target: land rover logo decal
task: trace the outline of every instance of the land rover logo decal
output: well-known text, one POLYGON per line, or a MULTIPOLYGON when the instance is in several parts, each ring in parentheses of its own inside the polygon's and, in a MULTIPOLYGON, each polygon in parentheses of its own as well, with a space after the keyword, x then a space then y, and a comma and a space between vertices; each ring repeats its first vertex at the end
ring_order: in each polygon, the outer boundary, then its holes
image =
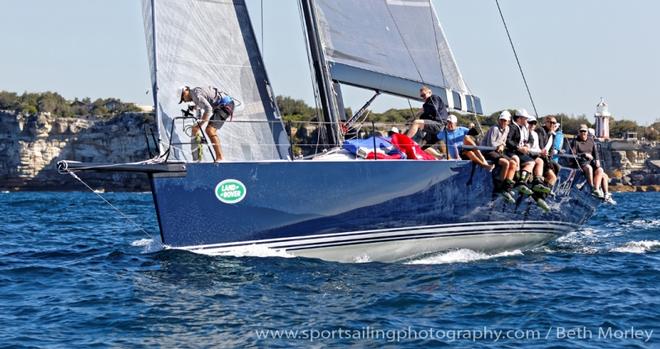
POLYGON ((222 202, 228 204, 233 204, 237 203, 241 201, 245 198, 247 191, 245 185, 241 181, 234 179, 226 179, 217 184, 215 190, 215 194, 218 199, 222 202))

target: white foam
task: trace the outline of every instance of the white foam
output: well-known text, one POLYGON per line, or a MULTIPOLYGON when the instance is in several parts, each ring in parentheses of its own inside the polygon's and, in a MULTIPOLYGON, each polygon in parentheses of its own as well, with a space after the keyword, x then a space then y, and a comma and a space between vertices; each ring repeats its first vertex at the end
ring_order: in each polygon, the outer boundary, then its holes
POLYGON ((353 262, 356 263, 367 263, 371 262, 371 258, 366 254, 359 256, 354 258, 353 262))
POLYGON ((637 219, 633 221, 632 220, 631 225, 638 228, 649 228, 660 227, 660 219, 644 220, 646 219, 637 219))
POLYGON ((143 238, 145 239, 141 239, 131 242, 131 246, 136 247, 143 247, 143 253, 151 253, 159 251, 163 249, 164 247, 160 241, 159 239, 149 239, 143 238))
POLYGON ((296 255, 289 254, 283 249, 271 249, 262 245, 249 245, 245 246, 234 247, 226 251, 224 251, 216 255, 226 256, 243 257, 275 257, 292 258, 296 255))
POLYGON ((657 248, 660 248, 660 241, 656 240, 645 240, 641 241, 632 241, 627 243, 622 246, 614 248, 609 251, 613 252, 626 253, 631 253, 642 254, 657 248))
POLYGON ((520 256, 524 254, 520 250, 508 251, 491 255, 468 249, 451 250, 444 253, 407 262, 406 264, 439 264, 462 263, 466 263, 474 261, 485 260, 504 257, 515 256, 520 256))

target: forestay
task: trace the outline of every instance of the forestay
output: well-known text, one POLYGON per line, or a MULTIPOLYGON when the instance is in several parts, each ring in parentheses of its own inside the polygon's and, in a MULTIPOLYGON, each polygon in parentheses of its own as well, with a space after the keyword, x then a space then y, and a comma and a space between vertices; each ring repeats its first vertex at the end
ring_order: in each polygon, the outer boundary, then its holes
MULTIPOLYGON (((177 88, 183 85, 194 86, 213 86, 233 97, 237 103, 232 121, 224 123, 219 132, 224 156, 228 161, 282 159, 288 157, 290 145, 275 105, 244 0, 143 0, 143 12, 160 140, 161 150, 172 142, 170 158, 188 161, 192 160, 190 129, 193 120, 176 120, 173 131, 170 135, 173 119, 182 115, 181 109, 187 106, 178 104, 180 97, 177 93, 177 88)), ((205 147, 203 161, 212 160, 209 150, 205 147)))
POLYGON ((314 0, 327 62, 333 79, 348 84, 375 89, 403 96, 416 98, 421 84, 427 84, 452 107, 461 110, 481 112, 480 99, 471 96, 460 72, 430 0, 314 0))

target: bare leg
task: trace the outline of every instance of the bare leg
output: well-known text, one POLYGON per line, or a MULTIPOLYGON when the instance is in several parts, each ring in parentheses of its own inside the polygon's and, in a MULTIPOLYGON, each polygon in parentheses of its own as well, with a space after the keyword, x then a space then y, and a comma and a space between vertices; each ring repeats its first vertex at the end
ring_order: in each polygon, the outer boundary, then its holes
POLYGON ((210 125, 209 124, 206 128, 206 132, 209 136, 211 142, 215 152, 215 160, 216 162, 221 161, 223 160, 223 156, 219 137, 218 137, 216 128, 210 125))
POLYGON ((556 182, 557 178, 553 170, 548 170, 545 176, 546 183, 547 182, 552 188, 556 182))
POLYGON ((515 178, 515 175, 519 169, 519 157, 515 155, 514 154, 509 162, 510 166, 509 167, 509 171, 507 174, 506 178, 512 180, 515 178))
POLYGON ((603 190, 604 194, 606 194, 606 196, 609 192, 609 176, 605 173, 603 173, 601 177, 602 180, 601 183, 603 190))
POLYGON ((508 171, 505 178, 511 180, 513 180, 518 169, 518 163, 515 159, 511 159, 510 161, 509 159, 509 164, 508 171))
POLYGON ((589 165, 584 165, 582 168, 585 173, 588 182, 591 187, 595 189, 594 184, 593 168, 589 165))
POLYGON ((438 151, 433 148, 428 148, 424 150, 426 151, 425 152, 433 156, 438 159, 440 159, 444 157, 443 154, 439 153, 438 151))
MULTIPOLYGON (((469 152, 472 152, 479 158, 481 163, 488 165, 488 167, 492 170, 493 167, 494 169, 494 165, 489 165, 487 161, 481 152, 477 148, 476 150, 472 150, 469 152)), ((466 136, 464 139, 464 144, 475 146, 477 145, 473 138, 470 136, 466 136)))
POLYGON ((603 174, 603 169, 599 167, 595 169, 594 174, 593 182, 595 183, 595 188, 600 190, 602 177, 604 173, 603 174))
POLYGON ((406 135, 410 138, 414 137, 417 133, 420 128, 423 128, 424 124, 424 120, 420 119, 417 119, 413 121, 413 122, 410 129, 408 130, 406 135))
POLYGON ((465 153, 468 158, 479 165, 488 170, 491 171, 494 166, 489 164, 484 160, 482 159, 476 154, 472 151, 466 151, 465 153))
POLYGON ((504 158, 499 158, 498 161, 499 166, 500 164, 501 169, 499 177, 499 180, 502 181, 507 178, 507 175, 509 171, 509 165, 510 165, 508 160, 504 158))
POLYGON ((537 177, 541 177, 543 173, 544 163, 543 165, 543 161, 541 158, 537 158, 533 161, 535 162, 534 169, 534 176, 537 177))

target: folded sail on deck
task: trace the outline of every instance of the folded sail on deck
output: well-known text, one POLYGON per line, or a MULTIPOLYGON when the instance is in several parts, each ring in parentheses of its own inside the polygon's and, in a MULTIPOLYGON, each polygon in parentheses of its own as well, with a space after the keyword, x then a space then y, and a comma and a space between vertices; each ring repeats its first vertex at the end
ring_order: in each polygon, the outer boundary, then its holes
POLYGON ((479 98, 471 96, 460 72, 430 0, 314 0, 320 30, 331 75, 333 79, 344 83, 383 91, 407 97, 417 98, 420 85, 425 84, 431 86, 436 94, 440 95, 450 107, 460 110, 482 112, 479 98))
MULTIPOLYGON (((225 122, 219 131, 224 157, 228 160, 258 160, 283 159, 288 156, 290 146, 271 93, 264 66, 251 25, 246 5, 244 0, 143 0, 143 13, 149 56, 161 147, 165 147, 172 142, 170 158, 188 161, 192 160, 190 129, 193 120, 177 120, 171 133, 174 118, 182 115, 183 104, 179 105, 177 90, 180 86, 213 86, 233 97, 237 105, 231 122, 225 122)), ((204 161, 211 161, 209 150, 204 148, 204 161)))

